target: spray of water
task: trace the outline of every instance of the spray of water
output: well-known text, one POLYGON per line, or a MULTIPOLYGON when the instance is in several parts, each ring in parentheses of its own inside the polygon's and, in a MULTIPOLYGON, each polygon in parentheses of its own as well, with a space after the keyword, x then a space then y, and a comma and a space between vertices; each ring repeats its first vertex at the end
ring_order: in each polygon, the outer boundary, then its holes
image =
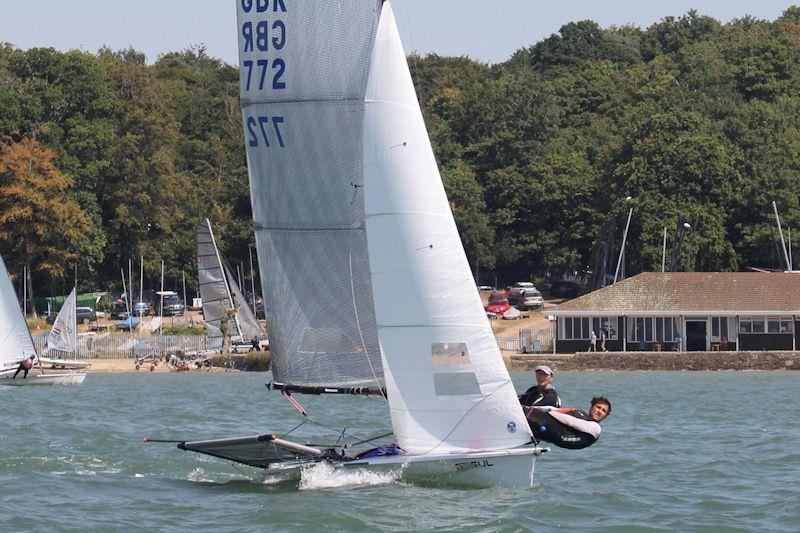
POLYGON ((299 486, 299 490, 312 490, 360 486, 369 486, 396 483, 401 476, 402 471, 399 467, 393 470, 377 472, 359 468, 353 469, 336 468, 324 462, 307 468, 302 471, 299 486))

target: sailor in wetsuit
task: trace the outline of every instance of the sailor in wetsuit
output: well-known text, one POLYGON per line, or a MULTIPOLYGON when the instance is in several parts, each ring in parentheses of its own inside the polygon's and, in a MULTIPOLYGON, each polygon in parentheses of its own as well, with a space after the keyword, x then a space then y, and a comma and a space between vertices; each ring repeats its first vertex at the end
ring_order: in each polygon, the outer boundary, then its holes
POLYGON ((32 355, 28 358, 24 359, 19 365, 16 371, 12 377, 14 380, 18 374, 22 371, 24 372, 23 379, 27 377, 29 370, 32 368, 34 359, 35 359, 35 355, 32 355))
POLYGON ((611 411, 611 405, 609 400, 601 396, 592 399, 589 413, 569 407, 561 409, 531 407, 525 410, 532 431, 536 439, 546 441, 566 449, 580 449, 590 446, 600 437, 601 429, 599 422, 606 418, 611 411))
POLYGON ((524 394, 519 396, 519 401, 524 407, 539 406, 561 407, 561 400, 552 384, 553 380, 553 370, 548 366, 544 365, 540 365, 535 368, 535 373, 537 384, 527 390, 524 394))

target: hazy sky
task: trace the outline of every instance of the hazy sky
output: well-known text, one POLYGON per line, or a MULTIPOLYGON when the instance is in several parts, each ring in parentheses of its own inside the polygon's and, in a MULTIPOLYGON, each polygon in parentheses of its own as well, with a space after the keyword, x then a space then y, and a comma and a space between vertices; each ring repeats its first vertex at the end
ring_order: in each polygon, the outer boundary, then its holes
MULTIPOLYGON (((558 31, 564 23, 591 18, 602 26, 631 24, 646 27, 666 16, 681 16, 692 8, 725 22, 748 15, 773 21, 793 2, 772 0, 749 1, 739 0, 565 0, 550 2, 531 0, 393 0, 393 4, 406 51, 435 52, 444 55, 465 55, 487 62, 503 61, 519 48, 528 46, 558 31)), ((209 54, 232 64, 236 63, 236 29, 234 0, 40 0, 27 2, 0 0, 0 41, 9 42, 20 48, 51 46, 61 50, 80 49, 94 53, 104 44, 116 49, 132 46, 147 55, 148 62, 153 62, 161 53, 181 50, 193 44, 204 44, 209 54)))

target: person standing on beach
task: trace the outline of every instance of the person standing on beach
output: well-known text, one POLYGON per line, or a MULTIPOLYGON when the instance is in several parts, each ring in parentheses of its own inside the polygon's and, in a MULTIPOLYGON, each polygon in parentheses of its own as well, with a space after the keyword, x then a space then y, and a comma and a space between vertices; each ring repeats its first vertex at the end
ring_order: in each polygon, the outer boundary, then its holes
POLYGON ((540 406, 561 407, 561 400, 552 384, 553 380, 553 371, 548 365, 540 365, 535 368, 535 373, 537 384, 526 391, 523 395, 519 396, 520 403, 525 407, 540 406))
POLYGON ((606 352, 607 350, 605 345, 606 339, 606 334, 604 329, 601 329, 600 338, 600 343, 601 351, 606 352))
POLYGON ((597 337, 597 336, 594 330, 592 330, 591 334, 589 351, 593 351, 592 352, 596 351, 597 337))
POLYGON ((19 365, 17 369, 12 378, 15 379, 19 373, 19 372, 24 371, 23 379, 25 379, 33 365, 33 362, 36 356, 32 355, 28 358, 24 359, 19 365))

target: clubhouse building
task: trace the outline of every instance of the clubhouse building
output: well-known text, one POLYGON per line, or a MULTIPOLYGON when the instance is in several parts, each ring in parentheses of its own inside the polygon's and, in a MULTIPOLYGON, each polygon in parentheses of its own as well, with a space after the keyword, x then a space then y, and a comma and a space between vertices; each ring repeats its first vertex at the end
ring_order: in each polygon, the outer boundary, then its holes
POLYGON ((597 349, 601 349, 601 330, 605 337, 605 348, 609 351, 649 351, 794 350, 800 348, 800 273, 764 273, 760 272, 718 273, 683 272, 659 273, 645 272, 564 303, 548 313, 555 317, 554 353, 571 353, 588 350, 593 331, 597 337, 597 349))

